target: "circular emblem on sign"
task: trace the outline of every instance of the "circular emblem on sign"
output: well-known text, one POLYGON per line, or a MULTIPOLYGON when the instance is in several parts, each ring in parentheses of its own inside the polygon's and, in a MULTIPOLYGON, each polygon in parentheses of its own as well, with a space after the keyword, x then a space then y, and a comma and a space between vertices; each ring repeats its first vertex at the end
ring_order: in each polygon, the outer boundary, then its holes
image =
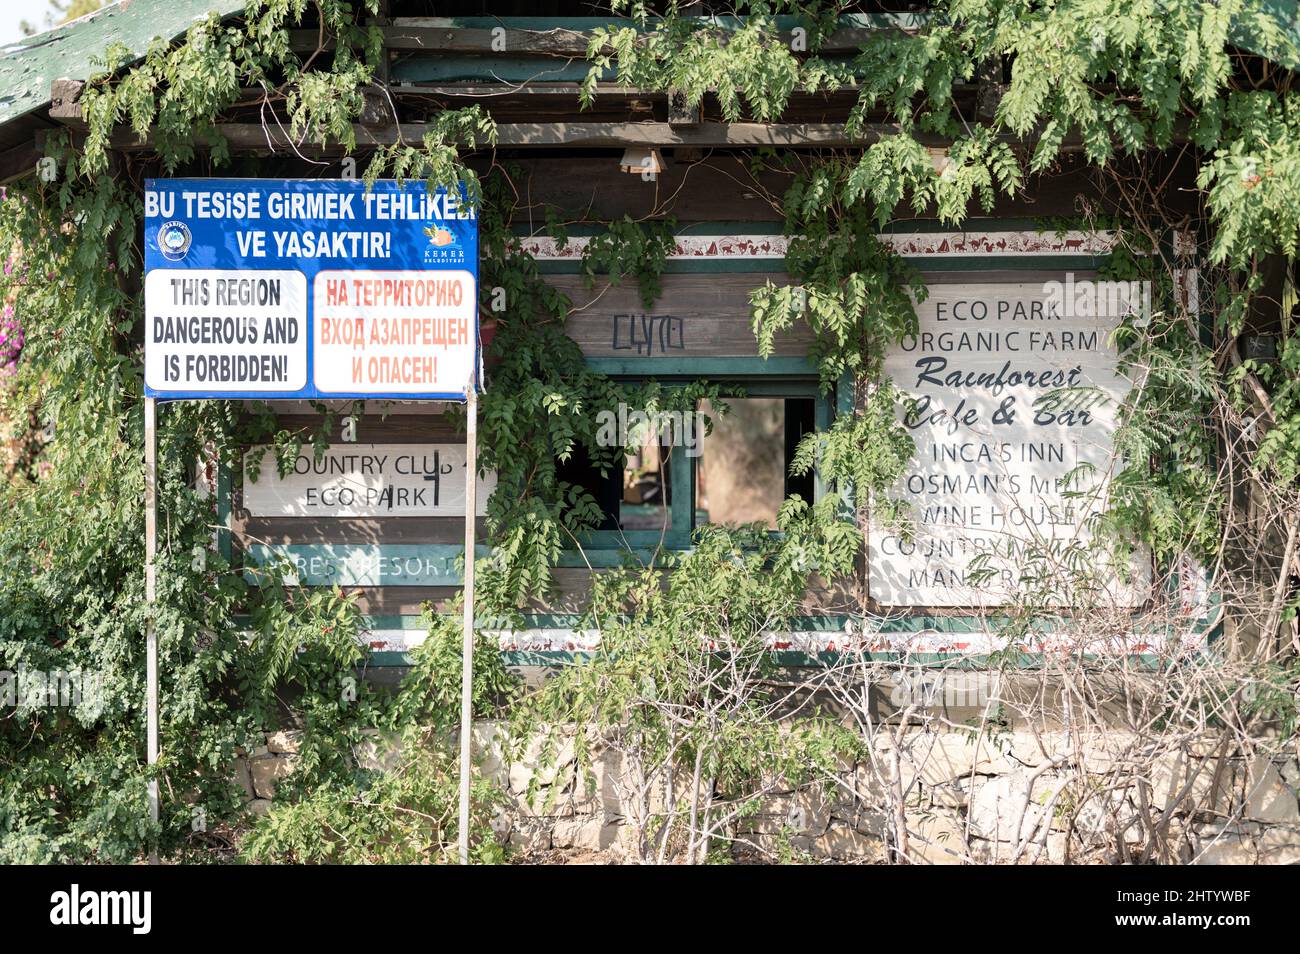
POLYGON ((172 221, 163 224, 160 228, 157 237, 159 249, 164 257, 171 261, 178 261, 184 258, 190 247, 192 239, 190 231, 185 223, 178 221, 172 221))

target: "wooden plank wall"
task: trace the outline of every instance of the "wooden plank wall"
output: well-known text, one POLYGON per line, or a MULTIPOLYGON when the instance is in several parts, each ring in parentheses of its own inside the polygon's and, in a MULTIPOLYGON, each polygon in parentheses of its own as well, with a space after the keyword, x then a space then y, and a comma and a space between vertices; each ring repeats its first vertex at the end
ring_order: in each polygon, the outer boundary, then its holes
MULTIPOLYGON (((589 357, 659 358, 750 357, 758 354, 750 317, 749 293, 769 280, 781 286, 790 283, 787 274, 783 273, 727 273, 671 274, 662 277, 663 293, 651 307, 645 307, 634 280, 626 279, 616 288, 602 281, 589 291, 577 275, 551 275, 549 283, 569 296, 575 305, 564 330, 589 357)), ((813 337, 805 325, 776 336, 775 356, 806 357, 813 337)))
MULTIPOLYGON (((779 200, 792 181, 793 170, 772 165, 757 170, 746 157, 719 155, 700 160, 676 158, 655 182, 619 171, 616 152, 605 155, 552 156, 525 159, 517 165, 513 183, 520 198, 517 220, 542 222, 549 211, 572 223, 673 215, 683 231, 701 223, 723 222, 739 233, 751 222, 757 231, 771 231, 783 218, 779 200)), ((588 291, 577 274, 547 275, 547 280, 570 296, 576 306, 565 327, 592 358, 634 358, 667 359, 757 356, 749 315, 749 290, 769 279, 779 284, 789 281, 783 271, 764 272, 674 273, 663 276, 663 296, 648 309, 641 301, 633 278, 613 289, 604 282, 588 291)), ((461 517, 318 518, 249 516, 241 509, 240 486, 233 489, 233 536, 237 544, 451 545, 462 541, 461 517)), ((1001 197, 989 217, 968 220, 969 230, 1000 227, 981 223, 1000 218, 1041 221, 1051 216, 1078 215, 1081 197, 1097 199, 1097 187, 1082 161, 1065 156, 1058 169, 1035 188, 1011 199, 1001 197)), ((384 418, 369 413, 359 423, 357 443, 449 443, 464 440, 444 414, 404 405, 384 418)), ((453 586, 382 586, 353 589, 363 613, 384 617, 417 615, 426 600, 443 609, 458 589, 453 586)), ((555 569, 558 596, 546 606, 532 606, 534 612, 580 613, 592 572, 584 568, 555 569)), ((814 588, 807 605, 809 614, 857 611, 866 595, 852 582, 831 592, 814 588)), ((928 273, 931 282, 1007 280, 1025 274, 1019 268, 1008 271, 928 273)), ((801 328, 778 337, 776 356, 806 356, 810 334, 801 328)), ((315 429, 317 418, 305 415, 301 406, 284 406, 282 425, 315 429)), ((933 222, 921 216, 897 227, 923 229, 933 222)), ((486 540, 486 527, 479 520, 479 540, 486 540)))
MULTIPOLYGON (((680 359, 722 356, 758 356, 749 318, 749 291, 767 280, 783 284, 789 280, 783 272, 765 273, 669 274, 662 277, 663 294, 652 309, 645 309, 633 280, 612 288, 606 280, 587 290, 579 275, 549 275, 547 280, 572 298, 575 306, 566 329, 589 356, 662 359, 676 371, 680 359)), ((249 515, 243 506, 241 485, 233 487, 232 535, 240 551, 252 546, 301 546, 458 545, 463 539, 462 517, 273 517, 249 515)), ((372 411, 358 419, 355 445, 461 443, 465 438, 444 413, 431 413, 418 404, 390 405, 382 411, 371 401, 372 411)), ((459 587, 390 585, 342 588, 356 595, 361 612, 375 616, 417 615, 426 600, 443 609, 459 587)), ((592 570, 585 568, 555 568, 556 596, 550 601, 530 607, 532 613, 577 614, 583 610, 592 570)), ((294 402, 281 402, 279 420, 283 428, 309 434, 319 426, 319 419, 294 402)), ((804 328, 778 337, 777 356, 806 356, 811 335, 804 328)), ((341 444, 341 423, 335 424, 330 443, 341 444)), ((486 520, 478 519, 478 538, 486 541, 486 520)))
MULTIPOLYGON (((241 551, 251 545, 348 544, 362 546, 381 544, 461 544, 465 536, 462 517, 378 517, 356 518, 311 517, 252 517, 242 508, 242 486, 232 487, 232 532, 237 546, 241 551)), ((464 443, 464 433, 456 429, 444 413, 431 414, 417 405, 397 405, 361 416, 357 423, 356 446, 373 443, 407 444, 464 443)), ((459 587, 445 586, 387 586, 370 588, 344 587, 345 591, 358 594, 361 612, 372 615, 417 615, 426 599, 440 605, 454 596, 459 587)), ((319 417, 303 414, 297 402, 272 403, 272 407, 285 410, 278 418, 283 429, 313 433, 319 426, 319 417)), ((330 435, 331 444, 342 444, 341 421, 330 435)), ((479 539, 484 539, 487 530, 482 517, 477 522, 479 539)))

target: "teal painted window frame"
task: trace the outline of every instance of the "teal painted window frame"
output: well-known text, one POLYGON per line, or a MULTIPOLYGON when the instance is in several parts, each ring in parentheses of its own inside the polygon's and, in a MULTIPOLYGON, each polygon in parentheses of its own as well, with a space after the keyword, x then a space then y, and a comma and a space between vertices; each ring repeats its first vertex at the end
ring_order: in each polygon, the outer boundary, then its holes
MULTIPOLYGON (((655 381, 670 388, 701 379, 742 390, 746 397, 814 398, 816 426, 819 431, 830 427, 840 402, 838 394, 827 395, 819 389, 816 367, 805 358, 777 359, 716 357, 674 358, 609 359, 588 359, 588 366, 621 381, 655 381), (777 361, 776 371, 771 369, 771 361, 777 361)), ((689 551, 697 524, 694 506, 697 458, 681 453, 670 454, 670 477, 675 490, 671 510, 671 526, 665 531, 595 530, 579 538, 580 549, 565 550, 560 565, 568 567, 620 565, 624 556, 648 562, 658 550, 689 551), (609 560, 610 550, 621 554, 617 561, 609 560)), ((823 490, 819 475, 813 475, 817 494, 823 490)))

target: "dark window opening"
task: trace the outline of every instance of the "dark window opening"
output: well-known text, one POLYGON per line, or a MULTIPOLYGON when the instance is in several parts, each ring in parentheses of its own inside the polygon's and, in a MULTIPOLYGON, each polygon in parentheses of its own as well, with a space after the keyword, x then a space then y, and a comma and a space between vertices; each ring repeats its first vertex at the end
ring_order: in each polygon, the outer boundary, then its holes
POLYGON ((666 531, 672 527, 672 512, 671 447, 652 438, 634 452, 626 455, 623 471, 618 523, 620 530, 666 531))
MULTIPOLYGON (((789 470, 801 438, 815 430, 817 401, 811 397, 727 397, 728 412, 724 416, 703 402, 698 409, 714 423, 708 436, 699 424, 674 436, 672 430, 649 434, 641 444, 626 450, 605 476, 600 474, 585 449, 576 447, 569 461, 557 465, 558 479, 583 487, 596 501, 604 517, 595 529, 642 535, 631 540, 636 545, 648 545, 648 535, 673 534, 669 545, 684 546, 692 528, 708 524, 758 524, 775 531, 779 510, 789 496, 796 495, 812 503, 816 485, 814 473, 792 476, 789 470), (681 527, 673 520, 674 462, 679 483, 694 478, 693 514, 682 513, 681 527)), ((681 493, 692 491, 688 481, 681 493)))
POLYGON ((616 529, 620 484, 618 471, 612 467, 607 474, 602 475, 598 467, 593 464, 587 449, 577 444, 567 460, 557 462, 557 480, 582 487, 594 498, 605 517, 596 529, 609 530, 616 529))
POLYGON ((592 462, 586 448, 576 447, 569 460, 557 464, 557 476, 559 480, 582 487, 595 499, 605 517, 595 529, 614 531, 665 531, 671 527, 672 488, 669 447, 651 441, 637 450, 624 455, 621 468, 616 465, 603 475, 592 462))

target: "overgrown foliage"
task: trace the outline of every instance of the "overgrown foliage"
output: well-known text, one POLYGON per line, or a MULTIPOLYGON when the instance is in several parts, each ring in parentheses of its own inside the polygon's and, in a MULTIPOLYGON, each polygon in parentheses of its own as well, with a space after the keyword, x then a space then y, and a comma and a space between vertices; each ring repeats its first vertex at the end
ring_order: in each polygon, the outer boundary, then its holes
MULTIPOLYGON (((780 525, 787 538, 777 542, 761 529, 708 527, 698 533, 692 553, 672 562, 666 580, 656 568, 599 576, 585 624, 599 630, 602 640, 590 656, 564 668, 517 708, 513 721, 514 737, 527 740, 539 726, 548 727, 538 758, 544 767, 563 745, 575 746, 581 789, 616 793, 635 835, 634 856, 647 863, 683 856, 690 862, 704 862, 740 821, 758 811, 764 794, 823 779, 835 768, 837 756, 853 749, 853 738, 813 712, 793 727, 784 722, 800 712, 799 688, 782 682, 767 637, 789 626, 814 573, 832 578, 850 571, 857 548, 854 530, 846 523, 839 534, 823 535, 805 504, 795 499, 784 508, 780 525)), ((542 790, 534 774, 528 797, 542 810, 556 793, 542 790)))
MULTIPOLYGON (((852 57, 821 55, 843 4, 741 1, 738 20, 701 19, 614 0, 637 24, 595 31, 583 97, 592 103, 605 77, 645 90, 677 91, 733 120, 777 121, 795 94, 852 89, 857 100, 845 126, 863 148, 800 158, 764 151, 755 161, 793 174, 784 198, 790 283, 755 290, 752 325, 762 355, 794 324, 809 326, 823 393, 843 395, 848 412, 798 446, 794 471, 816 471, 827 490, 818 501, 787 500, 776 537, 752 528, 707 528, 689 550, 600 575, 583 624, 601 631, 599 650, 526 694, 480 636, 477 714, 510 714, 521 738, 541 724, 579 733, 584 772, 612 751, 636 816, 639 858, 706 860, 765 792, 828 778, 839 759, 874 743, 816 716, 800 692, 780 685, 766 638, 793 623, 807 589, 855 576, 864 519, 906 521, 892 491, 913 450, 880 365, 887 348, 914 330, 925 284, 877 235, 900 216, 927 216, 955 226, 1079 152, 1115 200, 1117 244, 1108 275, 1152 281, 1155 307, 1116 337, 1135 386, 1115 441, 1122 468, 1095 536, 1120 555, 1149 550, 1163 580, 1188 559, 1248 582, 1234 595, 1254 606, 1260 665, 1227 687, 1190 680, 1161 696, 1139 727, 1173 724, 1195 697, 1238 701, 1222 723, 1250 726, 1271 718, 1294 731, 1294 663, 1276 654, 1277 625, 1294 614, 1300 364, 1288 303, 1276 364, 1240 359, 1235 341, 1260 302, 1268 262, 1291 274, 1300 227, 1300 139, 1287 75, 1260 82, 1233 45, 1244 42, 1274 62, 1300 63, 1300 55, 1267 11, 1253 0, 1065 0, 1052 4, 947 0, 905 29, 877 30, 852 57), (1165 207, 1162 190, 1179 151, 1190 153, 1205 204, 1195 217, 1165 207), (1258 532, 1233 524, 1233 495, 1243 484, 1268 515, 1258 532), (959 92, 980 82, 1000 94, 982 115, 962 114, 959 92), (1244 552, 1281 534, 1280 560, 1244 552), (796 16, 804 37, 796 44, 776 16, 796 16), (1204 264, 1194 295, 1188 269, 1204 264), (1265 687, 1240 702, 1243 683, 1265 687)), ((339 593, 288 588, 273 567, 252 580, 210 543, 219 518, 209 476, 219 468, 238 474, 248 445, 272 444, 283 462, 305 444, 324 445, 334 411, 308 432, 285 431, 268 411, 219 402, 168 405, 161 417, 158 631, 163 649, 163 819, 155 830, 145 816, 143 510, 138 177, 147 169, 171 172, 237 164, 217 130, 224 113, 254 108, 295 142, 356 147, 353 125, 376 81, 381 36, 359 18, 379 4, 253 0, 242 19, 206 19, 128 68, 114 49, 81 100, 89 130, 79 150, 49 137, 61 177, 11 188, 0 209, 1 297, 21 322, 21 360, 0 382, 0 418, 13 432, 0 490, 0 662, 9 670, 97 674, 98 691, 79 706, 18 705, 0 727, 0 861, 131 861, 153 848, 181 858, 222 844, 194 825, 193 804, 213 822, 240 818, 229 763, 283 722, 305 730, 297 769, 242 846, 249 861, 443 861, 452 842, 455 771, 445 756, 457 717, 459 631, 454 616, 429 612, 429 635, 399 691, 377 692, 363 676, 356 607, 339 593), (151 139, 157 159, 121 167, 109 147, 123 126, 151 139), (288 35, 310 11, 334 50, 295 54, 288 35), (377 728, 396 754, 392 772, 361 766, 377 728)), ((483 465, 499 475, 488 513, 493 554, 479 563, 483 621, 508 626, 552 588, 551 568, 604 520, 596 500, 565 465, 619 469, 625 450, 597 439, 597 411, 725 402, 718 385, 626 384, 591 371, 563 326, 571 305, 519 248, 512 169, 496 166, 481 181, 464 156, 496 144, 491 115, 478 107, 435 114, 423 141, 373 150, 364 175, 423 179, 431 189, 464 181, 480 209, 482 313, 496 325, 481 421, 483 465)), ((634 279, 648 308, 658 295, 675 223, 664 217, 611 222, 586 248, 583 276, 634 279)), ((1058 563, 1031 560, 997 641, 1007 653, 1063 620, 1055 579, 1087 577, 1094 568, 1080 548, 1058 563)), ((473 839, 477 861, 503 857, 488 827, 497 796, 478 784, 473 839)), ((1122 623, 1094 605, 1088 638, 1104 643, 1122 623)), ((895 844, 906 855, 906 813, 896 804, 895 844)), ((545 231, 563 242, 562 213, 552 210, 545 231)), ((1075 225, 1097 226, 1097 209, 1081 208, 1075 225)))

